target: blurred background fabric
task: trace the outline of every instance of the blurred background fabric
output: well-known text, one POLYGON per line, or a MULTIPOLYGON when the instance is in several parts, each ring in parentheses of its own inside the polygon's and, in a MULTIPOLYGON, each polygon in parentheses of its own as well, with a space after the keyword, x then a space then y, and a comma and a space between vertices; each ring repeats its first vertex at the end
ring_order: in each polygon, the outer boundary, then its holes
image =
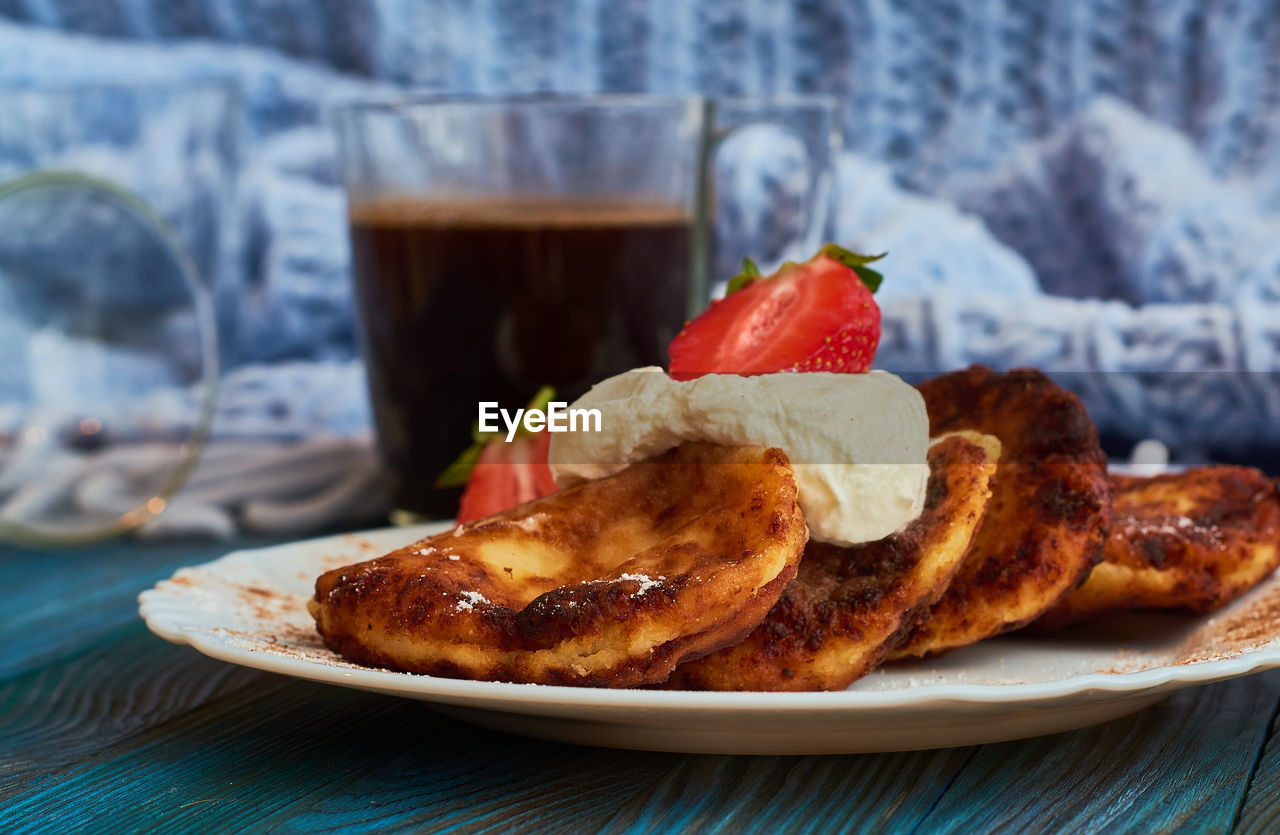
MULTIPOLYGON (((1104 431, 1122 443, 1155 435, 1189 460, 1220 454, 1273 456, 1280 445, 1280 10, 1275 0, 896 2, 673 0, 474 0, 454 3, 390 0, 0 0, 0 85, 37 86, 186 79, 231 79, 242 91, 244 118, 232 363, 214 437, 368 438, 369 418, 355 344, 343 196, 337 174, 331 112, 342 101, 420 91, 496 94, 534 92, 682 92, 742 96, 800 92, 831 92, 843 102, 845 155, 839 160, 835 229, 838 242, 889 254, 883 263, 885 331, 877 366, 918 375, 975 362, 1004 367, 1033 364, 1068 375, 1104 431)), ((168 399, 173 421, 183 420, 180 398, 168 399)))

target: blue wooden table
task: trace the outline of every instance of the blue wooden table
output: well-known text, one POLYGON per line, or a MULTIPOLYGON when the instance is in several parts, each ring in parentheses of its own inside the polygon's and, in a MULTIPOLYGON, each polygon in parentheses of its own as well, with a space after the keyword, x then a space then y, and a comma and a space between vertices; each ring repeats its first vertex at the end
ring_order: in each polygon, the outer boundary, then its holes
POLYGON ((528 740, 466 726, 437 715, 422 703, 302 682, 217 662, 152 636, 137 617, 135 595, 179 566, 213 559, 229 547, 193 544, 142 547, 118 544, 89 551, 42 553, 4 547, 0 557, 0 832, 171 829, 314 832, 337 829, 498 831, 865 830, 901 831, 1168 830, 1264 832, 1280 830, 1280 743, 1274 730, 1280 701, 1280 675, 1263 675, 1181 692, 1153 708, 1103 726, 1037 739, 970 748, 880 755, 797 757, 697 756, 593 749, 528 740))

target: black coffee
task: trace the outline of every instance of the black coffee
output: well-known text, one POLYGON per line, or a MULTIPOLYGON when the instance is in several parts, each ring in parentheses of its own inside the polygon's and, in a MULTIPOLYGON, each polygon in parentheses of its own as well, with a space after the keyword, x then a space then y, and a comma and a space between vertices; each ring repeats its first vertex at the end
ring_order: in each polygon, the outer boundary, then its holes
POLYGON ((452 516, 459 492, 434 489, 435 478, 468 443, 479 400, 495 400, 508 409, 522 408, 541 384, 554 384, 560 399, 572 400, 600 379, 633 367, 666 364, 666 346, 682 324, 686 306, 692 223, 686 212, 673 207, 542 201, 478 203, 387 201, 358 206, 351 214, 353 261, 364 352, 381 453, 395 480, 395 507, 431 516, 452 516))

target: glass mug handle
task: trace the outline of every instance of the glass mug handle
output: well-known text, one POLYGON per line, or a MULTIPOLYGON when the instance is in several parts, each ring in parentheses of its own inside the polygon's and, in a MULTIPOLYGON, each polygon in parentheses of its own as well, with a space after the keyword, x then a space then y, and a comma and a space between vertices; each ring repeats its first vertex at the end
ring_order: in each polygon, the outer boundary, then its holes
POLYGON ((218 351, 213 301, 186 246, 169 224, 139 196, 112 182, 73 171, 43 170, 0 184, 0 348, 8 366, 0 376, 0 539, 41 547, 83 544, 122 534, 159 514, 193 469, 208 437, 217 395, 218 351), (139 400, 163 385, 195 396, 176 398, 192 408, 165 425, 153 414, 136 408, 139 400))
MULTIPOLYGON (((739 270, 744 257, 751 257, 766 274, 786 260, 807 260, 827 241, 833 228, 835 164, 842 143, 838 100, 832 96, 794 96, 771 98, 723 98, 709 102, 709 137, 702 160, 700 209, 707 232, 701 262, 707 265, 713 292, 739 270)), ((706 305, 706 290, 700 288, 702 298, 697 310, 706 305)))

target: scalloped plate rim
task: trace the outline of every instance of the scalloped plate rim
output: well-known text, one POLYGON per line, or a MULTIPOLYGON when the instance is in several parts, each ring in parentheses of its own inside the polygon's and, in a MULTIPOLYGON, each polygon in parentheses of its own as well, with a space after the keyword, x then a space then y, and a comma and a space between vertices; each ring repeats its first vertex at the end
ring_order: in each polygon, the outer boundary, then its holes
MULTIPOLYGON (((1220 681, 1280 667, 1280 647, 1251 650, 1232 657, 1125 672, 1090 672, 1048 681, 993 684, 923 684, 906 689, 869 691, 799 692, 705 692, 588 688, 462 680, 345 665, 339 666, 280 656, 231 645, 206 623, 186 620, 179 593, 169 585, 171 577, 139 595, 140 613, 150 631, 170 642, 187 645, 210 657, 251 668, 319 682, 480 709, 561 715, 574 708, 695 711, 701 713, 773 711, 795 709, 805 712, 915 712, 927 707, 1032 707, 1051 702, 1097 696, 1134 697, 1220 681)), ((214 571, 248 561, 276 558, 360 537, 389 537, 394 533, 416 538, 451 527, 451 523, 439 522, 405 528, 382 528, 297 541, 259 548, 235 550, 215 560, 181 569, 175 575, 194 569, 214 571)))

